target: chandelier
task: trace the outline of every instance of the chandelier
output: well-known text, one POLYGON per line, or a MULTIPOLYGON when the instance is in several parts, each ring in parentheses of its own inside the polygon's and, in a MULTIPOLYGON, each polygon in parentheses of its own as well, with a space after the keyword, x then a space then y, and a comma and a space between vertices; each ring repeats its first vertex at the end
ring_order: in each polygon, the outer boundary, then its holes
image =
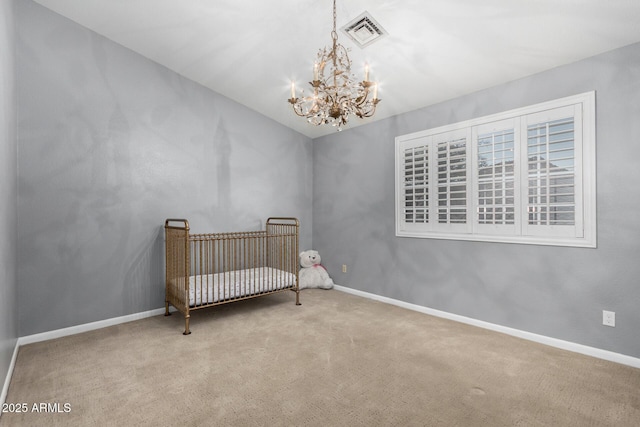
POLYGON ((365 64, 365 76, 363 81, 356 83, 355 77, 351 72, 351 62, 348 56, 348 50, 337 42, 338 36, 336 30, 336 0, 333 0, 333 29, 331 33, 332 45, 330 50, 326 47, 319 50, 313 71, 313 81, 309 83, 313 89, 313 93, 307 96, 301 91, 300 97, 296 97, 295 83, 291 82, 291 97, 288 101, 297 115, 306 118, 308 122, 314 125, 328 124, 336 127, 339 132, 347 124, 350 114, 361 118, 372 117, 380 100, 377 96, 378 88, 377 83, 369 81, 369 67, 365 64), (330 69, 325 77, 325 71, 328 66, 330 69))

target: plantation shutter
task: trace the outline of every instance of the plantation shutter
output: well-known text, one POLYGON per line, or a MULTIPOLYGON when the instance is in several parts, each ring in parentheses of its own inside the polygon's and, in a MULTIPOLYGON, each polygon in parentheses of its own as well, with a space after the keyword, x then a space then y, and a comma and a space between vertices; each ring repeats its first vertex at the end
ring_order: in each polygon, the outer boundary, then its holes
POLYGON ((396 188, 397 210, 397 230, 410 232, 430 230, 431 226, 430 198, 432 193, 430 189, 431 177, 431 156, 430 137, 416 137, 405 141, 397 146, 396 151, 397 162, 396 167, 397 180, 400 185, 396 188))
POLYGON ((429 222, 429 149, 428 145, 421 145, 404 149, 404 219, 405 223, 422 224, 429 222))
POLYGON ((452 231, 463 232, 469 230, 469 205, 468 201, 469 187, 469 176, 470 166, 468 149, 470 137, 467 129, 448 132, 434 136, 432 148, 437 154, 433 168, 435 176, 433 180, 434 186, 434 191, 437 195, 437 222, 434 226, 434 230, 446 232, 452 231))
POLYGON ((577 161, 581 155, 581 133, 582 125, 580 108, 572 106, 529 115, 525 117, 527 154, 523 164, 527 165, 524 179, 526 188, 526 219, 523 225, 525 235, 552 235, 579 237, 583 236, 582 217, 577 213, 582 211, 582 179, 577 161))
POLYGON ((474 174, 475 180, 474 197, 475 231, 488 234, 514 234, 520 225, 519 195, 516 190, 519 186, 517 157, 519 152, 519 119, 510 119, 473 127, 473 142, 474 174))

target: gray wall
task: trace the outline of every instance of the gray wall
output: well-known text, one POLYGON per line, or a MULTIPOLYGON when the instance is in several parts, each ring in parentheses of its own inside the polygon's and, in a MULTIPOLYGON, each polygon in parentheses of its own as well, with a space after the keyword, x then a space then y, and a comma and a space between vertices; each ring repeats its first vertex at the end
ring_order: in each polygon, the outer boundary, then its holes
POLYGON ((0 5, 0 237, 0 296, 0 379, 6 377, 18 336, 18 302, 16 242, 17 237, 16 232, 18 221, 16 209, 17 196, 16 143, 16 106, 15 57, 14 0, 1 0, 0 5))
POLYGON ((640 220, 640 166, 640 43, 579 62, 403 115, 314 140, 314 209, 313 242, 335 282, 348 287, 488 322, 640 358, 640 220), (597 201, 598 248, 589 249, 407 238, 395 238, 394 219, 394 140, 396 136, 592 90, 597 90, 597 201), (602 326, 602 309, 616 311, 616 328, 602 326), (348 264, 348 274, 341 273, 342 264, 348 264))
POLYGON ((17 196, 16 143, 16 89, 14 69, 15 60, 14 0, 0 0, 0 237, 0 389, 7 373, 18 335, 17 272, 16 242, 17 216, 16 208, 17 196))
POLYGON ((189 218, 193 232, 205 232, 261 229, 268 216, 297 216, 302 224, 301 246, 310 246, 312 214, 312 140, 178 75, 28 0, 17 4, 17 56, 19 132, 18 184, 19 332, 21 336, 164 307, 163 235, 162 228, 166 217, 189 218))

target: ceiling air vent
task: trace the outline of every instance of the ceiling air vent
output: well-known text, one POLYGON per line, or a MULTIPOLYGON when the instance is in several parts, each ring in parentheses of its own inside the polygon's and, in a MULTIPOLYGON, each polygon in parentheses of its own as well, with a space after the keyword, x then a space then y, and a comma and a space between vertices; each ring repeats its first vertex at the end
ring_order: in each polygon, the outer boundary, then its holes
POLYGON ((359 47, 363 48, 386 35, 387 33, 380 25, 379 23, 375 21, 367 11, 365 11, 359 16, 341 28, 341 30, 349 36, 359 47))

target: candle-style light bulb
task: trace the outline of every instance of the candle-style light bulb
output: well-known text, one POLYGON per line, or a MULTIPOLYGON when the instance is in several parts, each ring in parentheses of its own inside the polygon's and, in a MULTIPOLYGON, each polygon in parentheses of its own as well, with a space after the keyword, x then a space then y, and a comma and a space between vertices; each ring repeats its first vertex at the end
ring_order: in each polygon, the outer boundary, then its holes
POLYGON ((294 99, 295 99, 295 84, 292 80, 291 85, 291 98, 294 99))
POLYGON ((364 81, 367 82, 369 81, 369 65, 367 64, 365 64, 365 76, 364 81))
POLYGON ((374 92, 373 99, 376 100, 377 100, 378 96, 378 85, 376 82, 374 85, 374 92))

